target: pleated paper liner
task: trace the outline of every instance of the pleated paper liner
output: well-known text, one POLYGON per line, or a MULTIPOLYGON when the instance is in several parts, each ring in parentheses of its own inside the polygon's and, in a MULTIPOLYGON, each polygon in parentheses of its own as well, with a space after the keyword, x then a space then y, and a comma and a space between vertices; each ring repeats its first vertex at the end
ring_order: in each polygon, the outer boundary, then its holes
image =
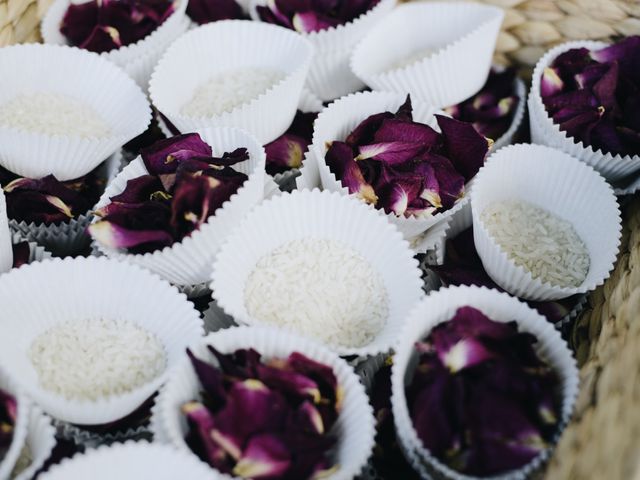
POLYGON ((575 41, 562 44, 549 50, 538 62, 534 70, 531 90, 528 101, 532 140, 533 142, 557 148, 565 152, 591 166, 608 180, 614 182, 618 181, 640 170, 640 155, 613 155, 593 148, 574 138, 567 135, 553 120, 546 111, 540 92, 540 85, 543 72, 560 54, 574 48, 587 48, 591 50, 598 50, 606 47, 607 43, 590 41, 575 41))
POLYGON ((81 137, 77 135, 52 135, 27 131, 7 126, 0 127, 0 165, 14 173, 30 178, 40 178, 52 173, 60 181, 78 178, 88 173, 130 140, 145 131, 151 119, 151 110, 143 92, 120 68, 96 54, 71 47, 50 45, 28 44, 1 48, 0 53, 0 71, 12 73, 2 77, 0 92, 0 106, 22 94, 49 93, 61 94, 81 102, 94 110, 109 127, 110 132, 104 137, 81 137))
POLYGON ((515 94, 519 100, 509 129, 501 136, 496 140, 492 147, 492 151, 496 151, 503 147, 513 143, 514 138, 522 125, 522 123, 526 109, 527 101, 527 89, 521 78, 516 77, 515 82, 515 94))
POLYGON ((167 377, 169 371, 184 354, 185 347, 203 334, 202 322, 190 303, 170 285, 148 271, 122 262, 93 257, 85 258, 80 257, 73 259, 55 259, 29 265, 6 274, 0 280, 0 296, 7 319, 0 326, 0 361, 5 365, 12 379, 49 414, 59 420, 80 425, 99 425, 116 421, 130 414, 160 387, 167 377), (29 357, 29 347, 35 339, 55 325, 70 321, 86 319, 110 319, 130 322, 154 334, 164 347, 166 355, 166 368, 152 380, 124 394, 103 397, 95 401, 69 399, 43 388, 29 357))
POLYGON ((12 237, 7 216, 7 210, 6 201, 3 188, 0 188, 0 274, 8 271, 12 268, 13 262, 12 237))
POLYGON ((265 325, 261 320, 248 315, 244 297, 245 285, 258 260, 275 249, 290 242, 307 238, 330 239, 349 247, 362 256, 380 275, 387 291, 389 312, 385 325, 369 343, 360 347, 330 346, 341 355, 365 357, 389 351, 410 308, 422 295, 420 273, 414 254, 395 227, 387 222, 385 216, 359 201, 337 193, 304 190, 286 193, 264 202, 250 213, 227 239, 216 258, 213 270, 211 288, 218 305, 239 324, 254 325, 265 325))
POLYGON ((164 480, 175 480, 181 478, 191 480, 217 480, 222 478, 191 455, 170 446, 153 443, 129 441, 125 443, 93 449, 66 459, 43 474, 39 478, 43 480, 66 480, 77 479, 110 480, 116 479, 123 480, 143 479, 164 480))
MULTIPOLYGON (((265 155, 263 147, 248 133, 234 128, 212 128, 199 131, 202 139, 212 147, 215 155, 241 147, 248 148, 249 160, 233 165, 234 169, 245 174, 249 177, 239 189, 202 225, 189 236, 163 249, 143 254, 131 254, 122 249, 109 248, 94 240, 93 244, 105 255, 147 268, 176 285, 185 286, 203 283, 209 278, 214 257, 228 234, 251 209, 263 199, 265 171, 265 155)), ((141 158, 139 157, 127 166, 110 184, 98 203, 96 208, 100 208, 110 203, 110 198, 122 192, 126 186, 127 181, 148 173, 141 158)))
MULTIPOLYGON (((124 69, 138 84, 141 88, 146 90, 149 79, 154 66, 168 46, 189 28, 189 20, 185 13, 189 0, 176 0, 173 2, 175 10, 159 27, 142 39, 132 44, 99 54, 104 58, 124 69)), ((48 44, 68 45, 68 40, 60 31, 64 15, 71 4, 78 3, 72 0, 57 0, 49 7, 41 25, 41 32, 44 42, 48 44)))
MULTIPOLYGON (((559 424, 552 443, 556 442, 572 415, 578 390, 578 372, 574 358, 557 330, 538 313, 519 300, 504 293, 477 287, 450 287, 430 294, 412 310, 397 346, 392 369, 392 408, 399 442, 407 458, 413 465, 438 478, 465 480, 476 478, 456 472, 438 460, 424 447, 416 432, 408 411, 405 388, 410 379, 418 357, 414 347, 415 342, 426 337, 435 326, 452 318, 458 308, 464 306, 471 306, 479 309, 494 321, 508 322, 513 320, 517 321, 519 331, 532 333, 538 340, 535 346, 538 354, 547 361, 559 377, 560 383, 557 394, 561 399, 559 424)), ((525 466, 490 478, 505 480, 525 479, 541 468, 548 459, 554 447, 550 446, 525 466)))
MULTIPOLYGON (((351 131, 360 123, 371 115, 387 111, 395 112, 406 99, 406 95, 389 92, 361 92, 346 96, 334 102, 322 111, 315 122, 313 142, 310 148, 311 154, 317 161, 322 188, 348 195, 349 191, 329 168, 324 159, 327 150, 326 143, 337 140, 344 140, 351 131)), ((387 219, 399 229, 406 239, 411 239, 423 233, 441 221, 454 214, 468 202, 467 194, 449 210, 425 217, 412 216, 408 217, 391 214, 386 215, 387 219)), ((413 117, 415 121, 427 124, 438 130, 434 114, 439 112, 425 103, 412 99, 413 111, 413 117)), ((308 168, 312 168, 313 160, 308 168)))
POLYGON ((41 469, 45 462, 49 457, 56 444, 55 429, 52 424, 50 417, 43 413, 41 409, 36 405, 32 405, 30 410, 28 430, 25 445, 12 473, 11 478, 18 480, 31 480, 36 472, 41 469))
POLYGON ((525 299, 542 301, 559 299, 593 290, 607 279, 614 266, 620 242, 621 232, 621 221, 619 207, 612 189, 604 179, 590 167, 565 153, 545 146, 517 144, 506 147, 491 155, 476 177, 471 193, 474 239, 477 251, 488 274, 497 284, 512 294, 525 299), (491 204, 509 200, 519 200, 538 206, 571 223, 588 250, 590 261, 589 272, 579 287, 564 287, 542 282, 524 268, 515 264, 491 235, 481 218, 482 212, 491 204))
POLYGON ((16 401, 17 409, 16 418, 11 443, 4 456, 0 460, 0 478, 8 478, 13 470, 25 444, 29 429, 29 421, 32 405, 25 392, 20 386, 9 374, 9 365, 3 363, 0 369, 0 389, 14 397, 16 401))
POLYGON ((218 306, 217 301, 212 300, 203 314, 203 319, 205 331, 207 334, 221 330, 237 326, 237 325, 231 316, 226 314, 222 308, 218 306))
POLYGON ((52 257, 51 253, 41 246, 35 242, 31 242, 26 239, 20 232, 14 232, 11 236, 11 241, 13 245, 26 241, 28 242, 29 250, 29 256, 28 263, 40 262, 52 257))
POLYGON ((439 108, 459 103, 479 91, 487 79, 497 38, 504 14, 501 8, 479 4, 460 2, 415 2, 399 6, 370 31, 355 49, 351 58, 351 69, 364 83, 375 90, 392 91, 404 94, 409 93, 414 97, 439 108))
MULTIPOLYGON (((86 233, 86 229, 89 225, 93 217, 91 210, 66 222, 47 224, 12 220, 8 221, 12 231, 16 232, 29 241, 41 245, 56 256, 63 257, 77 254, 82 252, 90 245, 90 238, 86 233)), ((121 151, 117 151, 106 160, 101 168, 100 174, 105 178, 107 186, 117 175, 121 166, 122 158, 121 151)))
MULTIPOLYGON (((243 348, 252 348, 261 353, 264 359, 277 358, 287 358, 292 352, 300 352, 311 359, 331 367, 344 393, 341 409, 336 423, 333 428, 338 440, 332 458, 339 467, 336 472, 325 478, 333 480, 352 479, 359 474, 371 454, 375 430, 375 421, 364 388, 355 372, 337 355, 325 347, 313 341, 275 328, 255 327, 236 327, 209 334, 204 340, 193 345, 193 353, 200 358, 210 358, 206 345, 211 345, 223 353, 230 353, 243 348)), ((199 398, 200 392, 199 382, 186 355, 161 391, 157 404, 153 411, 152 427, 159 442, 168 442, 182 452, 191 452, 184 440, 187 427, 179 408, 186 402, 199 398)), ((229 475, 221 475, 225 479, 231 479, 229 475)))
POLYGON ((241 128, 253 134, 261 145, 268 143, 282 134, 290 125, 297 107, 314 50, 309 42, 292 31, 264 23, 239 20, 224 20, 197 27, 184 35, 170 46, 156 66, 150 81, 150 95, 154 105, 174 124, 179 131, 190 132, 198 129, 216 126, 225 126, 241 128), (286 76, 259 96, 228 111, 210 116, 195 117, 182 114, 181 109, 193 96, 196 89, 216 75, 241 68, 269 68, 283 72, 286 76))

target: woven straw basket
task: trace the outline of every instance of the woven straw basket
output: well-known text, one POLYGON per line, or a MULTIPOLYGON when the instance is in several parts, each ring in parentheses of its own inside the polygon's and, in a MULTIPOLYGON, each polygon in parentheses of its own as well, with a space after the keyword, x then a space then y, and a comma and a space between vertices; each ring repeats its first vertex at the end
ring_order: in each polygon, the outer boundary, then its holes
MULTIPOLYGON (((640 198, 634 198, 625 206, 625 229, 618 263, 614 272, 605 285, 591 294, 588 307, 577 320, 570 335, 570 342, 576 353, 581 369, 581 389, 574 421, 566 430, 544 476, 548 480, 581 480, 585 479, 640 480, 640 198)), ((504 7, 506 14, 503 29, 497 42, 496 63, 531 67, 546 50, 563 41, 579 39, 607 40, 620 35, 640 35, 640 0, 486 0, 482 2, 504 7)), ((0 46, 23 42, 37 41, 39 37, 39 22, 53 0, 0 0, 0 46)))

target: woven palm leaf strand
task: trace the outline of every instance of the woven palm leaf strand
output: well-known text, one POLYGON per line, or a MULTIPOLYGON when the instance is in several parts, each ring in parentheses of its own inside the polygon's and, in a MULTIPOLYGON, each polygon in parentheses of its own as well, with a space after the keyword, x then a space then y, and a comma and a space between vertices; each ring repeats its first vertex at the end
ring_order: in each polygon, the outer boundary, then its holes
POLYGON ((36 42, 40 40, 39 28, 42 17, 53 0, 0 0, 0 47, 20 43, 36 42))

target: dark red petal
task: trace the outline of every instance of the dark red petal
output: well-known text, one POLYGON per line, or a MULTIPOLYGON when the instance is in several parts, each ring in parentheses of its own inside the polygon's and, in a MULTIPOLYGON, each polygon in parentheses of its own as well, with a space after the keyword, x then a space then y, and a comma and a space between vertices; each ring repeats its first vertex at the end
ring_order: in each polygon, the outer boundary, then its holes
POLYGON ((375 205, 378 199, 372 187, 364 179, 362 172, 354 158, 353 150, 349 145, 343 142, 334 141, 329 148, 325 156, 325 160, 330 169, 347 189, 349 193, 353 194, 367 202, 375 205))
POLYGON ((463 122, 440 115, 436 115, 437 120, 443 136, 444 142, 445 155, 451 162, 457 171, 461 173, 467 182, 471 180, 482 166, 489 148, 489 144, 487 139, 478 134, 471 124, 463 122))
POLYGON ((60 32, 67 37, 72 45, 78 46, 84 42, 91 34, 95 25, 97 25, 98 19, 98 4, 97 0, 93 0, 84 3, 76 4, 70 4, 63 17, 60 32))
POLYGON ((138 203, 150 200, 150 198, 153 193, 163 189, 163 186, 156 176, 150 175, 143 175, 141 176, 130 180, 129 179, 123 192, 110 198, 111 202, 130 203, 138 203))
POLYGON ((243 19, 245 16, 239 4, 234 0, 189 0, 187 8, 187 15, 194 21, 200 25, 220 20, 231 19, 243 19))
POLYGON ((374 143, 393 142, 393 141, 404 142, 413 142, 420 143, 422 147, 426 150, 436 147, 440 141, 440 134, 428 125, 396 119, 384 119, 377 130, 374 135, 374 143))
POLYGON ((374 140, 374 136, 382 124, 383 120, 395 118, 393 114, 389 112, 382 112, 384 113, 375 114, 370 116, 360 123, 346 138, 346 143, 351 146, 355 147, 360 145, 372 143, 374 140))
POLYGON ((141 150, 141 155, 145 165, 150 174, 154 175, 170 173, 175 173, 179 163, 182 160, 201 157, 211 157, 212 153, 211 147, 203 141, 199 135, 195 133, 184 134, 158 141, 150 146, 141 150))

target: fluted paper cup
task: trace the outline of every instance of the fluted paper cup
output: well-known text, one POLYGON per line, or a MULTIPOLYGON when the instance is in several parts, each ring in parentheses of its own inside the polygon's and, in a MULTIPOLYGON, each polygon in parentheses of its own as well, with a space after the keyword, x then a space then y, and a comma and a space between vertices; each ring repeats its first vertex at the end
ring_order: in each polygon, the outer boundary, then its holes
MULTIPOLYGON (((405 389, 411 381, 418 357, 414 344, 429 335, 435 326, 452 318, 459 307, 468 306, 477 308, 494 321, 503 322, 517 321, 519 331, 534 334, 538 341, 534 346, 538 354, 548 362, 559 378, 558 395, 561 399, 559 421, 553 440, 554 444, 571 418, 578 390, 578 372, 575 360, 559 333, 544 317, 521 301, 504 293, 482 287, 449 287, 432 293, 421 301, 410 314, 397 346, 392 369, 392 408, 399 442, 407 458, 415 465, 422 465, 425 471, 440 478, 460 480, 469 480, 476 477, 464 475, 453 470, 434 457, 423 445, 417 434, 408 410, 405 389)), ((552 451, 550 446, 522 468, 491 477, 492 479, 513 480, 527 478, 547 461, 552 451)))
MULTIPOLYGON (((18 233, 27 240, 39 244, 57 256, 62 257, 78 254, 88 247, 90 239, 86 233, 86 229, 94 216, 90 210, 66 222, 54 223, 49 224, 10 220, 9 224, 12 230, 18 233)), ((100 168, 100 176, 105 179, 105 186, 117 176, 122 163, 122 151, 117 151, 106 160, 100 168)))
MULTIPOLYGON (((193 345, 193 353, 200 358, 210 358, 206 345, 211 345, 223 353, 231 353, 238 349, 252 348, 259 352, 265 359, 276 358, 285 358, 294 352, 300 352, 311 359, 331 367, 344 393, 341 409, 334 428, 338 441, 332 456, 333 462, 339 466, 336 472, 325 478, 333 480, 352 479, 360 473, 371 453, 374 444, 375 420, 364 389, 357 376, 347 363, 325 347, 313 341, 274 328, 254 327, 236 327, 209 334, 204 340, 193 345)), ((187 430, 187 424, 180 410, 183 403, 199 398, 200 390, 199 382, 186 355, 184 361, 174 371, 159 396, 157 406, 153 413, 152 427, 159 441, 168 442, 181 451, 191 452, 184 439, 187 430)), ((230 475, 220 475, 228 480, 230 475)))
POLYGON ((117 479, 124 480, 152 479, 157 480, 174 480, 178 478, 183 478, 191 480, 216 480, 222 477, 191 456, 168 445, 160 445, 155 443, 139 442, 131 441, 123 444, 102 447, 65 459, 59 464, 54 466, 40 477, 43 480, 65 480, 78 479, 109 480, 117 479))
MULTIPOLYGON (((334 240, 352 249, 363 257, 382 278, 388 297, 388 315, 384 326, 368 344, 358 347, 331 345, 332 349, 342 355, 355 355, 363 357, 389 351, 410 308, 422 295, 420 273, 413 253, 398 231, 386 221, 385 217, 363 203, 336 193, 304 190, 286 193, 264 202, 250 213, 227 240, 217 256, 213 270, 211 288, 218 305, 239 324, 252 325, 265 325, 262 321, 250 315, 245 304, 244 292, 246 283, 259 259, 281 246, 293 241, 309 238, 334 240)), ((295 332, 305 336, 307 332, 295 332)))
POLYGON ((35 242, 31 242, 26 239, 20 232, 13 232, 11 238, 12 246, 19 243, 27 241, 29 248, 29 258, 28 263, 39 262, 52 257, 51 253, 41 246, 35 242))
POLYGON ((58 180, 63 181, 80 177, 91 171, 128 141, 145 131, 151 119, 151 110, 143 92, 123 71, 97 54, 65 46, 28 44, 1 48, 0 53, 0 71, 12 73, 2 76, 0 83, 0 106, 22 95, 31 95, 35 93, 64 95, 91 108, 110 130, 106 135, 98 137, 85 137, 77 135, 52 135, 6 126, 0 127, 0 165, 14 173, 30 178, 40 178, 52 173, 58 180))
POLYGON ((501 136, 496 140, 492 148, 494 152, 505 146, 510 145, 513 141, 516 134, 521 127, 526 109, 527 101, 527 89, 521 78, 515 78, 515 90, 514 94, 518 97, 518 103, 509 129, 501 136))
POLYGON ((502 9, 477 3, 457 2, 417 2, 401 5, 370 31, 355 49, 351 58, 351 69, 364 83, 375 90, 392 91, 404 94, 409 93, 414 97, 439 108, 459 103, 479 91, 487 79, 497 38, 504 14, 502 9))
POLYGON ((517 144, 502 149, 489 157, 486 164, 477 175, 471 193, 471 202, 473 217, 474 241, 485 270, 494 281, 507 291, 521 298, 540 301, 561 299, 575 294, 589 291, 604 283, 614 266, 620 242, 621 232, 621 221, 619 207, 612 189, 604 179, 590 167, 565 153, 545 146, 517 144), (510 200, 519 200, 538 206, 571 223, 588 250, 590 259, 589 272, 579 287, 564 287, 543 282, 533 276, 524 268, 515 264, 498 244, 481 218, 482 212, 491 204, 510 200))
MULTIPOLYGON (((154 66, 168 46, 177 38, 189 28, 189 20, 186 16, 186 11, 188 0, 173 0, 174 11, 159 27, 142 39, 134 43, 100 54, 101 56, 119 66, 131 76, 141 88, 146 89, 148 81, 154 66)), ((48 44, 69 45, 68 39, 59 31, 65 14, 70 5, 76 3, 83 3, 72 0, 55 0, 44 17, 41 26, 41 32, 44 42, 48 44)))
POLYGON ((50 418, 36 405, 32 405, 30 410, 28 430, 25 445, 25 452, 29 460, 28 464, 18 472, 14 467, 15 480, 28 480, 32 479, 35 473, 42 468, 45 462, 49 457, 56 444, 55 431, 50 418))
POLYGON ((146 270, 117 261, 93 257, 85 258, 79 257, 74 259, 55 259, 33 264, 14 270, 0 278, 0 297, 7 318, 0 326, 0 362, 5 365, 12 380, 18 385, 48 413, 57 419, 80 425, 98 425, 113 422, 130 414, 160 387, 188 344, 198 339, 203 333, 202 322, 190 303, 171 286, 146 270), (166 366, 154 379, 124 394, 99 398, 95 401, 69 399, 42 387, 29 355, 30 346, 37 337, 56 325, 70 321, 95 318, 125 320, 153 334, 164 345, 166 366))
MULTIPOLYGON (((94 240, 93 243, 102 254, 144 267, 158 274, 175 285, 184 286, 199 284, 208 280, 215 255, 229 233, 252 208, 262 200, 264 192, 265 164, 265 155, 263 147, 249 133, 233 128, 211 128, 198 131, 204 141, 210 145, 216 154, 246 146, 249 154, 249 160, 236 164, 233 168, 249 176, 244 183, 208 220, 189 236, 163 249, 141 254, 131 254, 122 249, 110 248, 94 240)), ((139 157, 127 166, 109 185, 95 208, 100 208, 110 203, 110 198, 121 193, 125 189, 127 181, 148 174, 142 159, 139 157)), ((93 222, 100 220, 94 217, 93 222)))
MULTIPOLYGON (((345 195, 349 195, 348 188, 344 187, 341 182, 331 170, 324 160, 327 149, 326 143, 338 140, 344 140, 353 129, 364 120, 371 115, 387 111, 395 111, 406 101, 406 95, 389 92, 361 92, 346 96, 332 103, 320 113, 314 125, 314 134, 312 144, 310 148, 311 154, 317 162, 321 184, 323 189, 340 192, 345 195)), ((407 217, 394 214, 386 214, 387 219, 399 229, 406 239, 411 239, 423 233, 436 224, 454 214, 468 202, 468 195, 464 196, 450 210, 425 217, 411 216, 407 217)), ((434 114, 439 112, 431 106, 419 101, 412 101, 414 121, 425 123, 439 131, 434 114)), ((312 168, 312 161, 308 168, 312 168)))
POLYGON ((12 379, 8 372, 9 366, 3 363, 0 369, 0 389, 14 397, 16 401, 17 407, 16 419, 11 443, 3 458, 0 459, 0 478, 8 478, 13 470, 25 444, 29 429, 29 421, 31 409, 33 408, 23 389, 12 379))
POLYGON ((608 180, 614 182, 618 181, 640 170, 640 155, 613 155, 594 148, 570 136, 565 132, 560 130, 560 126, 554 123, 545 108, 541 94, 541 79, 545 68, 549 67, 559 55, 571 49, 578 48, 586 48, 592 50, 599 50, 609 45, 605 43, 592 41, 573 41, 556 46, 547 52, 538 62, 534 70, 531 89, 528 102, 532 141, 543 145, 547 145, 561 150, 591 166, 608 180))
POLYGON ((248 131, 256 137, 260 144, 266 144, 284 133, 291 123, 297 107, 314 50, 309 42, 294 32, 269 24, 239 20, 226 20, 203 25, 188 32, 170 46, 155 68, 150 81, 150 95, 153 103, 182 133, 217 126, 237 127, 248 131), (237 106, 231 110, 208 116, 196 117, 182 113, 183 106, 191 100, 196 90, 214 76, 239 69, 254 67, 268 68, 283 72, 285 77, 256 98, 237 106))

